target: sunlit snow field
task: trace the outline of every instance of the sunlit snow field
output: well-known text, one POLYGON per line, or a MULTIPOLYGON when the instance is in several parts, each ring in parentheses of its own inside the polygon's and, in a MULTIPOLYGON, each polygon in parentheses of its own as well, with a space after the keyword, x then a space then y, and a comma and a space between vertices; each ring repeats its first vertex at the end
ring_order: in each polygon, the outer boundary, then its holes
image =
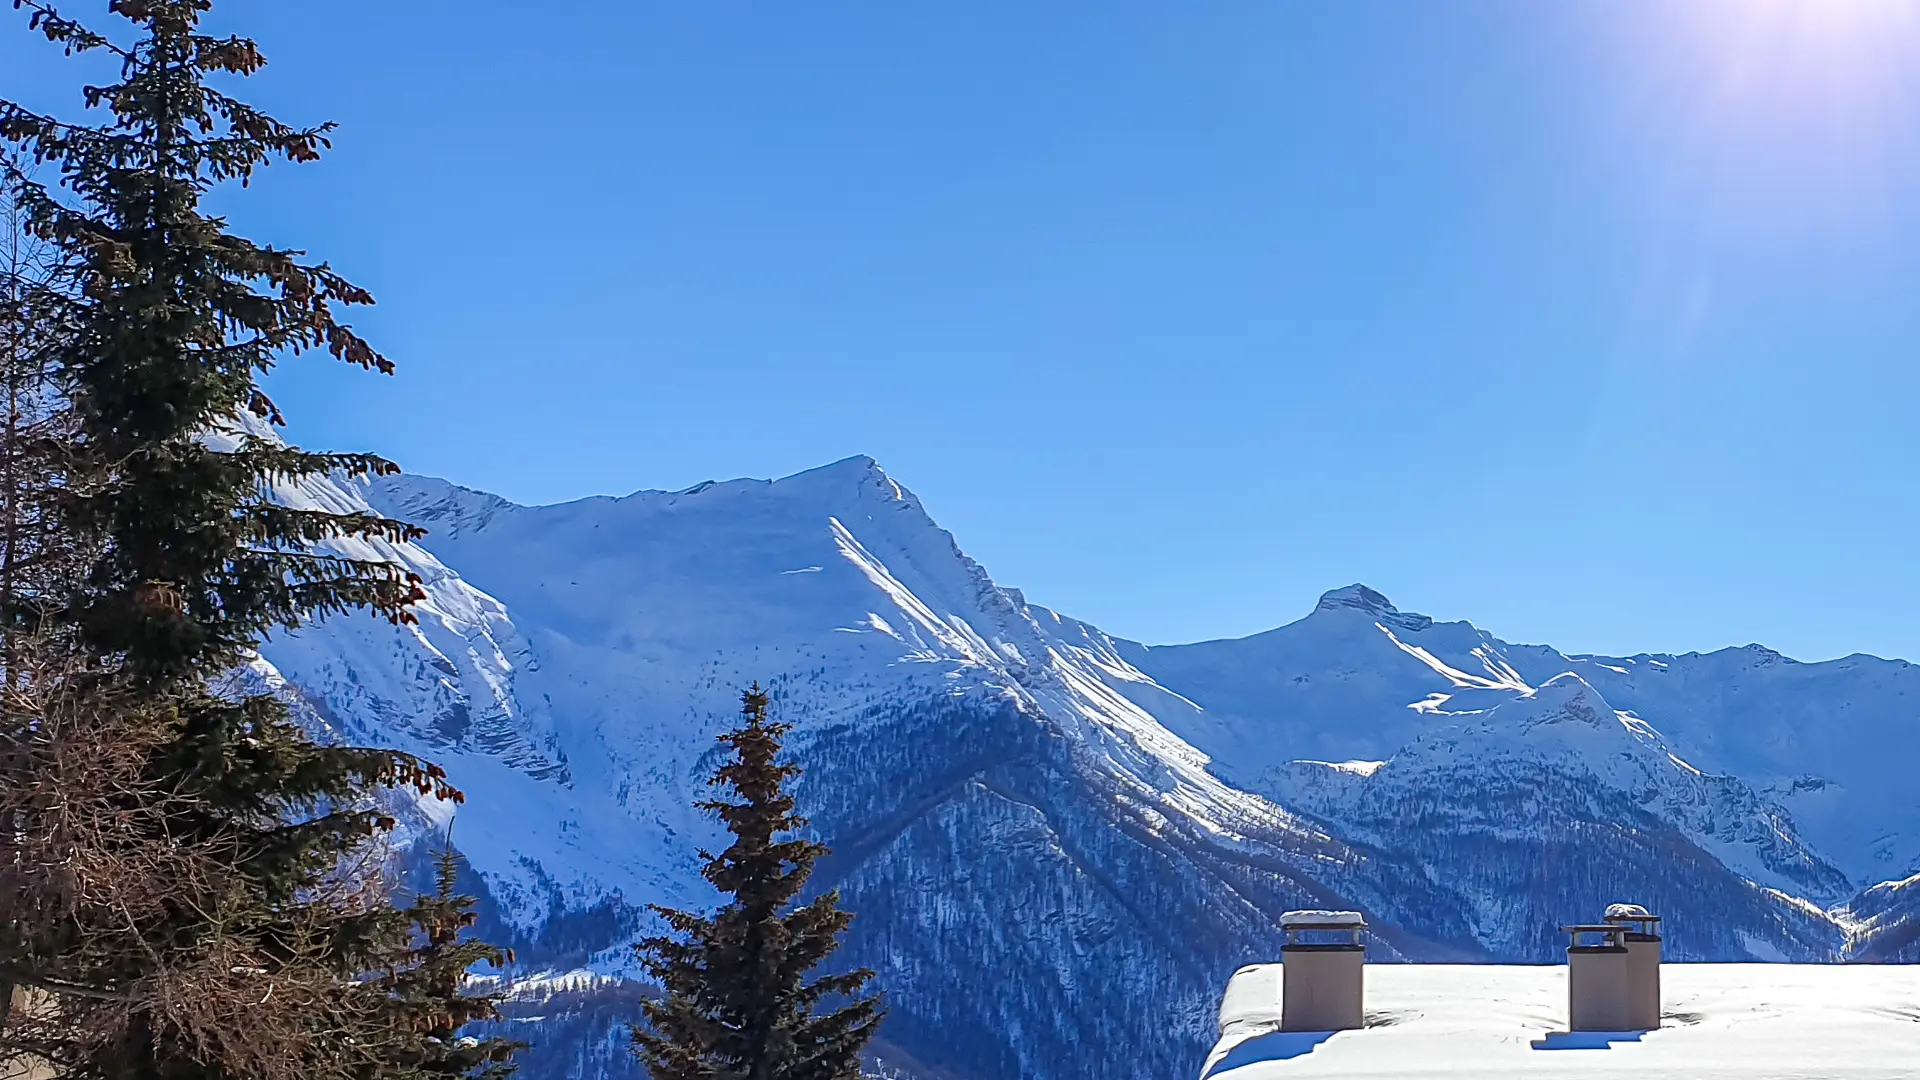
POLYGON ((1279 1078, 1572 1077, 1630 1080, 1909 1080, 1920 1075, 1920 968, 1903 966, 1748 964, 1668 964, 1663 969, 1665 1027, 1645 1034, 1565 1033, 1567 993, 1565 966, 1370 965, 1366 971, 1368 1029, 1328 1034, 1279 1032, 1280 964, 1243 968, 1230 984, 1221 1009, 1222 1036, 1202 1071, 1203 1080, 1275 1080, 1279 1078))

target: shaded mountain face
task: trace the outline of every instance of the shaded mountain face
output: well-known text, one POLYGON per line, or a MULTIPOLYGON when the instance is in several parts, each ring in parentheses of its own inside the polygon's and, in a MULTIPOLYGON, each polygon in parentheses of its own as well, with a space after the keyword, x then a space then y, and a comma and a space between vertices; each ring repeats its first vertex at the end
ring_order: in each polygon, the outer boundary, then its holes
POLYGON ((1845 915, 1854 923, 1848 959, 1884 963, 1920 963, 1920 874, 1909 878, 1882 883, 1867 890, 1846 907, 1845 915))
MULTIPOLYGON (((417 628, 347 617, 269 642, 264 657, 332 732, 412 749, 443 763, 469 796, 453 829, 494 936, 515 943, 523 966, 629 978, 648 903, 699 907, 714 899, 695 871, 715 826, 690 809, 747 682, 769 686, 802 765, 801 806, 835 852, 817 874, 858 915, 839 961, 873 967, 891 998, 886 1043, 896 1067, 925 1077, 1159 1077, 1194 1070, 1212 1039, 1212 1009, 1231 970, 1278 952, 1277 914, 1294 907, 1358 908, 1376 928, 1376 960, 1551 959, 1556 926, 1623 899, 1659 907, 1681 956, 1718 959, 1826 958, 1844 951, 1861 916, 1827 910, 1866 886, 1913 873, 1911 807, 1877 763, 1854 766, 1819 733, 1917 750, 1902 665, 1881 661, 1749 664, 1747 651, 1615 661, 1506 644, 1471 626, 1405 613, 1361 585, 1330 592, 1307 618, 1255 638, 1150 649, 1038 606, 997 584, 872 460, 858 457, 776 482, 742 480, 535 508, 417 476, 286 489, 282 500, 401 516, 431 530, 424 543, 354 548, 407 563, 426 583, 417 628)), ((590 980, 568 1007, 522 1017, 515 1030, 542 1043, 529 1076, 613 1077, 629 1069, 619 1045, 632 989, 596 996, 590 980)), ((448 806, 420 805, 409 823, 424 844, 449 825, 448 806)))

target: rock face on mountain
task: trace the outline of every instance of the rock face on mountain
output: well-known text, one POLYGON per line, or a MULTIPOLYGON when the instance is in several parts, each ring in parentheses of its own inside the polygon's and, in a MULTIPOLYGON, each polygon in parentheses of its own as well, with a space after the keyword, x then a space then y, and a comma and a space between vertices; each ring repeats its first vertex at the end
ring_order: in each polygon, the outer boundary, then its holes
MULTIPOLYGON (((453 828, 493 933, 517 946, 525 976, 578 968, 598 975, 514 1023, 540 1045, 525 1070, 533 1078, 628 1076, 620 1024, 633 1013, 631 941, 647 926, 646 904, 705 905, 696 852, 716 834, 690 807, 745 683, 768 685, 806 771, 798 797, 834 853, 817 876, 859 914, 840 960, 874 968, 891 999, 883 1052, 893 1070, 926 1077, 1167 1077, 1197 1069, 1221 985, 1237 965, 1275 956, 1278 912, 1299 906, 1360 909, 1376 929, 1375 959, 1548 959, 1560 924, 1623 898, 1659 906, 1679 955, 1719 959, 1822 959, 1865 947, 1864 926, 1890 944, 1912 903, 1893 889, 1854 893, 1920 871, 1920 824, 1885 761, 1920 750, 1920 683, 1904 664, 1858 658, 1811 666, 1744 649, 1687 657, 1574 658, 1406 612, 1360 585, 1329 592, 1307 618, 1254 638, 1161 648, 1120 641, 999 586, 871 459, 855 458, 775 482, 743 480, 533 508, 418 476, 284 490, 285 500, 381 511, 428 527, 425 542, 366 550, 408 563, 426 582, 418 627, 348 617, 270 641, 264 657, 334 732, 411 748, 442 762, 470 797, 453 828)), ((446 806, 422 805, 411 822, 424 842, 448 823, 446 806)))

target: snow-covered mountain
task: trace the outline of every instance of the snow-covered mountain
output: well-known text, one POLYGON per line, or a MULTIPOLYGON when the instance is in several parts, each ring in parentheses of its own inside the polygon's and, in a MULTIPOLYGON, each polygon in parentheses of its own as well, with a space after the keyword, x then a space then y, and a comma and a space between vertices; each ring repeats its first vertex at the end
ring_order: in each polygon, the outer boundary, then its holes
POLYGON ((1850 958, 1873 962, 1920 963, 1920 873, 1906 879, 1886 882, 1869 888, 1846 907, 1845 914, 1853 924, 1853 937, 1849 951, 1850 958))
POLYGON ((1699 771, 1739 778, 1766 800, 1790 811, 1807 842, 1858 887, 1920 870, 1920 792, 1911 766, 1920 750, 1920 666, 1858 655, 1823 663, 1800 663, 1756 644, 1704 654, 1615 657, 1562 654, 1547 646, 1508 644, 1465 622, 1442 623, 1399 611, 1381 594, 1359 585, 1327 593, 1309 618, 1249 638, 1167 647, 1122 647, 1131 663, 1202 707, 1190 725, 1175 725, 1183 737, 1232 765, 1239 782, 1259 791, 1294 759, 1382 760, 1451 717, 1475 714, 1571 672, 1637 729, 1658 728, 1653 737, 1699 771))
MULTIPOLYGON (((1859 889, 1920 872, 1920 803, 1897 774, 1920 744, 1920 676, 1903 663, 1862 658, 1805 666, 1753 649, 1682 657, 1574 658, 1406 612, 1360 585, 1330 592, 1307 618, 1250 639, 1150 649, 1032 604, 990 579, 872 459, 855 458, 775 482, 740 480, 535 508, 421 477, 303 485, 282 499, 404 517, 432 530, 425 542, 370 549, 408 563, 427 583, 417 628, 349 617, 270 642, 265 657, 336 732, 417 750, 441 761, 470 795, 453 828, 495 925, 529 967, 627 976, 646 904, 703 905, 695 852, 715 831, 689 808, 744 684, 769 685, 805 768, 802 805, 836 853, 818 875, 859 914, 842 959, 875 968, 891 1002, 884 1051, 893 1067, 921 1076, 1147 1077, 1190 1074, 1211 1041, 1212 1010, 1227 974, 1278 949, 1275 915, 1290 906, 1361 908, 1377 928, 1376 959, 1546 958, 1562 923, 1619 898, 1659 904, 1680 954, 1714 959, 1830 958, 1870 919, 1884 936, 1912 903, 1859 889)), ((576 992, 576 1008, 522 1026, 547 1038, 527 1071, 532 1077, 622 1074, 618 1009, 576 992)), ((447 807, 424 807, 419 829, 443 827, 447 807)))

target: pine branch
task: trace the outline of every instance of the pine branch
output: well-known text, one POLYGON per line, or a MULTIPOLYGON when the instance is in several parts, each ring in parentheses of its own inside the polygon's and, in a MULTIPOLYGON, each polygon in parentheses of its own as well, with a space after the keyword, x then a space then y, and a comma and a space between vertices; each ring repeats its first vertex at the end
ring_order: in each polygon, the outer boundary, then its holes
POLYGON ((92 32, 76 21, 61 16, 55 8, 38 0, 13 0, 13 8, 30 12, 29 29, 39 31, 50 42, 64 45, 68 54, 97 50, 108 50, 128 62, 133 62, 135 58, 132 51, 117 45, 102 35, 92 32))

